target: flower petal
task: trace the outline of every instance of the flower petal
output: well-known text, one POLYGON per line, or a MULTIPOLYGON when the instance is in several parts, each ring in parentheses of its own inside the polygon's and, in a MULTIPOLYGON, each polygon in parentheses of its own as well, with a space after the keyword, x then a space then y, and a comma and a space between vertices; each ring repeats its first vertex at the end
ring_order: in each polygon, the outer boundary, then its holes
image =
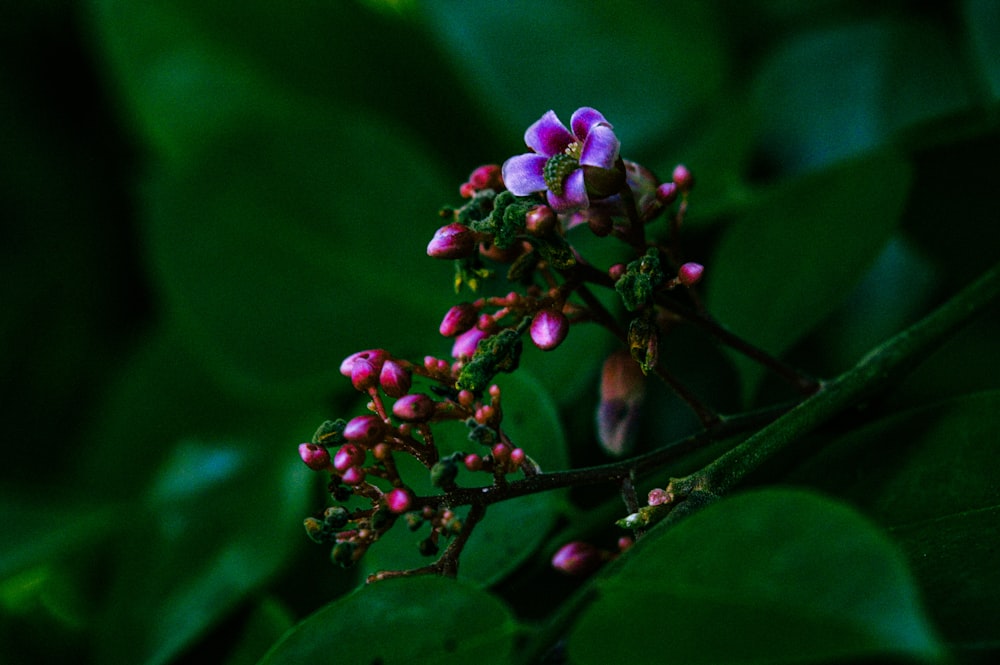
POLYGON ((610 126, 600 125, 592 127, 584 142, 579 162, 583 165, 609 169, 613 168, 619 154, 620 143, 610 126))
POLYGON ((517 196, 526 196, 532 193, 545 190, 547 186, 544 179, 543 170, 548 158, 543 155, 528 153, 509 158, 502 166, 502 177, 505 185, 510 192, 517 196))
POLYGON ((589 201, 584 180, 584 174, 582 169, 576 169, 565 178, 562 195, 556 195, 550 189, 547 193, 549 205, 557 212, 570 212, 588 207, 589 201))
POLYGON ((604 125, 611 129, 612 126, 599 111, 589 107, 581 107, 575 111, 571 119, 571 126, 573 134, 580 140, 585 140, 595 125, 604 125))
POLYGON ((549 110, 537 121, 526 130, 524 138, 526 145, 537 153, 550 157, 555 154, 563 151, 568 145, 576 140, 561 122, 553 111, 549 110))

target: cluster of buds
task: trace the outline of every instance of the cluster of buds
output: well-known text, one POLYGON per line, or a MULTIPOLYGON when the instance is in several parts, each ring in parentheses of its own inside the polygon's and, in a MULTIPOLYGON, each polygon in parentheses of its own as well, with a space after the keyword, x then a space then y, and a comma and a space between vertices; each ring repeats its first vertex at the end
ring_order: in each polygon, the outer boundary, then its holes
POLYGON ((332 545, 331 559, 344 567, 352 564, 402 517, 414 531, 428 522, 432 533, 417 544, 421 552, 427 555, 437 554, 439 541, 462 533, 462 521, 440 496, 420 497, 401 476, 396 462, 398 455, 409 455, 425 467, 431 484, 445 492, 458 488, 459 469, 490 474, 494 483, 505 483, 507 474, 520 471, 528 474, 538 472, 523 450, 511 444, 502 427, 501 390, 494 384, 481 391, 455 388, 468 358, 461 357, 452 362, 429 356, 419 365, 392 356, 386 350, 374 349, 352 354, 341 363, 340 372, 350 380, 355 389, 369 397, 368 412, 348 420, 325 421, 318 429, 310 442, 299 444, 300 459, 313 471, 329 474, 328 491, 335 504, 304 520, 305 531, 314 542, 332 545), (443 456, 435 441, 434 424, 444 421, 461 421, 468 427, 468 439, 476 452, 458 452, 443 456), (413 391, 415 377, 427 383, 428 392, 413 391), (360 497, 365 507, 355 507, 360 497))
MULTIPOLYGON (((493 382, 497 374, 518 369, 525 333, 537 348, 549 352, 561 346, 573 325, 596 321, 621 337, 624 349, 609 357, 604 366, 597 423, 599 439, 608 453, 621 456, 632 447, 647 373, 658 368, 660 339, 671 313, 662 303, 665 290, 696 285, 705 271, 700 264, 680 261, 677 237, 694 179, 686 166, 676 166, 669 181, 662 182, 647 168, 622 158, 613 126, 597 110, 585 107, 575 111, 567 128, 551 110, 527 129, 524 140, 530 152, 476 168, 458 190, 465 202, 439 211, 444 222, 427 245, 428 256, 455 261, 455 292, 465 286, 474 292, 502 264, 514 291, 462 301, 446 311, 438 331, 452 342, 450 359, 426 356, 421 363, 398 358, 381 349, 362 351, 346 358, 339 369, 368 400, 368 412, 348 420, 326 421, 299 451, 308 468, 329 475, 328 490, 336 504, 305 520, 306 531, 313 540, 332 545, 332 560, 344 566, 354 562, 401 518, 414 531, 430 524, 430 534, 418 542, 420 551, 429 556, 439 552, 441 540, 468 536, 462 531, 477 520, 455 513, 460 472, 490 474, 494 485, 504 485, 509 473, 538 474, 537 466, 504 434, 500 390, 493 382), (602 269, 589 264, 568 241, 574 228, 584 226, 599 237, 613 236, 634 250, 634 260, 602 269), (475 450, 443 454, 436 443, 434 425, 443 421, 463 421, 475 450), (421 463, 440 495, 420 496, 400 474, 395 458, 407 454, 421 463), (588 291, 588 283, 617 291, 629 319, 627 327, 616 323, 616 315, 588 291), (646 240, 646 227, 666 211, 669 238, 663 245, 646 240)), ((577 574, 615 555, 580 543, 571 543, 557 553, 553 566, 577 574)))

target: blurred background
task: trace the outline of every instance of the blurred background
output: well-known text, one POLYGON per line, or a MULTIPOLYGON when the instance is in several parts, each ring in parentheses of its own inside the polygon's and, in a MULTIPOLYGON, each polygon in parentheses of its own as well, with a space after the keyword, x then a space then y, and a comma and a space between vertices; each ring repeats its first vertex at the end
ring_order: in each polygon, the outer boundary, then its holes
MULTIPOLYGON (((665 176, 681 161, 699 178, 689 221, 692 247, 728 264, 706 287, 719 319, 821 374, 839 371, 995 260, 1000 241, 995 179, 999 172, 1000 4, 987 0, 945 2, 765 1, 752 2, 347 0, 235 3, 24 0, 0 8, 0 186, 2 190, 2 404, 0 644, 6 662, 254 662, 289 624, 356 584, 304 538, 299 524, 323 499, 295 453, 319 423, 352 407, 350 387, 336 371, 342 357, 362 348, 385 347, 406 358, 448 353, 436 325, 452 302, 452 266, 424 256, 441 205, 458 202, 458 187, 474 167, 523 152, 523 130, 551 107, 566 121, 577 106, 595 106, 614 123, 625 155, 665 176), (804 282, 787 284, 786 247, 793 256, 804 228, 824 253, 804 282), (735 220, 774 235, 760 248, 734 230, 735 220)), ((996 385, 995 315, 929 362, 903 393, 914 402, 996 385)), ((609 340, 581 333, 565 358, 537 372, 558 408, 597 397, 592 383, 609 340)), ((750 402, 759 380, 743 374, 736 388, 717 388, 726 409, 750 402)), ((713 357, 720 370, 703 380, 705 391, 733 378, 742 366, 713 357)), ((587 419, 567 426, 571 435, 586 437, 587 419)))

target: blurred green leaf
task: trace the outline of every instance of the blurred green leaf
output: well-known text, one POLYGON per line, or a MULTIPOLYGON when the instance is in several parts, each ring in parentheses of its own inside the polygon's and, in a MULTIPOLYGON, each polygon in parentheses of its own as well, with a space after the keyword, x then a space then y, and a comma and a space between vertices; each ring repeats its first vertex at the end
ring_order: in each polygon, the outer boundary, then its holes
POLYGON ((104 632, 98 648, 104 662, 166 663, 280 569, 297 545, 301 516, 306 510, 305 496, 310 487, 308 472, 294 455, 288 455, 284 447, 254 446, 252 441, 210 442, 190 439, 177 444, 142 501, 126 516, 128 535, 121 544, 115 579, 111 586, 105 625, 115 628, 104 632))
POLYGON ((400 663, 476 663, 487 665, 511 662, 517 626, 507 609, 494 597, 470 585, 448 578, 424 576, 383 581, 360 589, 318 611, 299 624, 271 649, 259 665, 358 663, 378 663, 385 665, 400 663))
POLYGON ((887 538, 858 514, 840 504, 817 495, 791 490, 764 490, 741 495, 719 502, 673 527, 653 530, 597 581, 598 599, 586 609, 569 636, 568 650, 574 663, 659 663, 667 661, 711 665, 826 661, 891 656, 937 663, 943 655, 920 608, 915 587, 903 561, 887 538))
POLYGON ((759 146, 781 172, 799 172, 851 158, 885 146, 897 131, 914 123, 967 107, 971 99, 960 75, 962 64, 938 27, 925 22, 881 21, 802 31, 780 47, 760 66, 750 95, 760 123, 759 146))
POLYGON ((995 555, 1000 539, 996 519, 1000 506, 1000 489, 993 471, 1000 448, 996 433, 1000 428, 1000 390, 953 399, 923 408, 898 413, 839 437, 786 479, 837 492, 892 529, 914 567, 928 601, 928 609, 951 642, 985 645, 1000 641, 994 617, 1000 615, 1000 589, 995 555))
MULTIPOLYGON (((705 280, 709 310, 726 326, 768 352, 779 355, 837 308, 882 250, 896 226, 907 195, 910 178, 907 164, 890 155, 877 155, 861 161, 844 164, 796 179, 778 188, 733 223, 724 233, 710 262, 705 280)), ((739 356, 738 363, 744 372, 744 392, 749 397, 763 373, 760 367, 739 356)))
POLYGON ((256 605, 245 623, 239 640, 233 651, 227 659, 224 665, 255 665, 284 634, 295 625, 294 618, 288 609, 274 598, 266 597, 256 605))
POLYGON ((966 0, 962 3, 969 48, 979 67, 979 76, 993 102, 1000 98, 1000 6, 991 0, 966 0))
POLYGON ((541 4, 527 0, 504 2, 453 2, 439 0, 421 3, 424 16, 451 57, 466 73, 465 80, 473 86, 483 111, 490 114, 513 144, 509 154, 519 153, 524 129, 551 108, 567 123, 573 110, 581 106, 596 106, 615 126, 626 157, 637 158, 651 137, 662 137, 666 130, 718 92, 723 83, 727 61, 719 17, 711 3, 673 3, 666 5, 640 0, 625 0, 612 5, 574 0, 560 0, 541 4))
MULTIPOLYGON (((487 586, 497 582, 519 566, 541 546, 563 511, 565 495, 561 490, 521 497, 490 508, 471 536, 460 558, 459 576, 487 586)), ((503 428, 515 445, 521 447, 547 471, 566 469, 569 465, 565 438, 553 400, 536 380, 522 369, 515 374, 497 376, 502 392, 503 428)), ((416 533, 409 532, 403 524, 398 525, 368 551, 360 562, 366 575, 381 570, 401 570, 425 565, 432 560, 419 556, 416 543, 427 535, 426 528, 416 533)), ((457 424, 450 428, 436 428, 436 441, 443 455, 456 451, 484 454, 488 451, 469 441, 466 426, 457 424)), ((428 471, 410 458, 398 457, 397 462, 401 475, 418 495, 438 494, 439 490, 430 484, 428 471)), ((459 485, 487 485, 492 483, 492 474, 467 472, 463 467, 458 477, 459 485)))

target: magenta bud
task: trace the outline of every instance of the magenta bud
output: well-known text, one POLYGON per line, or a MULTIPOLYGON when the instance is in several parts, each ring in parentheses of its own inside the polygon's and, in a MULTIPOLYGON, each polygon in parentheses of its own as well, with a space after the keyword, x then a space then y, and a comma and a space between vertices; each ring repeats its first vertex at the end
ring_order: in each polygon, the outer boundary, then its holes
POLYGON ((526 460, 526 455, 525 451, 521 448, 514 448, 510 453, 510 460, 511 464, 515 467, 519 467, 526 460))
POLYGON ((678 275, 678 280, 685 286, 689 287, 700 281, 704 271, 704 266, 697 263, 690 262, 684 264, 679 268, 678 275))
POLYGON ((361 351, 353 354, 344 359, 341 364, 339 370, 342 375, 351 379, 354 362, 359 359, 363 359, 367 360, 373 364, 376 370, 380 371, 383 363, 389 358, 389 353, 381 349, 372 349, 361 351))
POLYGON ((590 544, 580 541, 574 541, 565 545, 556 552, 551 561, 553 568, 565 574, 573 576, 585 576, 595 571, 603 561, 602 552, 590 544))
POLYGON ((406 489, 400 488, 396 488, 385 495, 386 504, 390 511, 394 513, 399 514, 406 512, 410 508, 412 501, 412 496, 406 489))
POLYGON ((525 230, 530 234, 537 237, 543 237, 551 233, 555 226, 557 220, 556 215, 552 208, 546 205, 537 205, 528 211, 525 220, 525 230))
POLYGON ((362 392, 366 392, 378 383, 379 373, 374 363, 365 358, 357 358, 352 365, 350 378, 355 389, 362 392))
POLYGON ((554 349, 562 343, 569 331, 569 321, 561 311, 548 309, 536 313, 531 323, 530 330, 530 336, 534 344, 540 349, 546 351, 554 349))
POLYGON ((411 370, 395 360, 387 360, 383 366, 379 376, 379 381, 382 388, 389 397, 400 397, 409 392, 412 384, 412 375, 411 370))
POLYGON ((622 263, 617 263, 610 266, 608 270, 608 274, 612 281, 616 282, 626 273, 627 269, 626 264, 622 263))
POLYGON ((478 318, 478 310, 470 303, 464 302, 450 308, 446 313, 439 327, 439 331, 442 336, 449 337, 453 337, 462 333, 468 330, 474 326, 478 318))
POLYGON ((694 179, 693 175, 685 165, 679 164, 674 169, 672 173, 672 179, 673 181, 681 192, 690 192, 694 184, 694 179))
POLYGON ((653 488, 648 494, 647 501, 649 506, 655 506, 668 503, 673 500, 672 494, 661 488, 653 488))
POLYGON ((498 189, 502 187, 501 169, 499 165, 493 164, 479 166, 470 175, 468 183, 478 190, 490 188, 491 189, 498 189))
POLYGON ((357 485, 364 481, 366 474, 364 470, 357 466, 352 466, 344 471, 341 480, 348 485, 357 485))
POLYGON ((640 367, 626 351, 618 351, 609 356, 603 364, 600 385, 600 399, 596 416, 598 441, 606 452, 617 457, 629 453, 634 446, 638 432, 640 410, 645 396, 645 377, 640 367))
POLYGON ((353 466, 357 466, 364 463, 366 455, 364 451, 352 444, 344 444, 333 457, 333 465, 335 469, 342 472, 353 466))
POLYGON ((424 394, 418 393, 403 396, 394 403, 392 409, 393 414, 404 421, 411 422, 425 422, 431 418, 435 411, 436 404, 431 398, 424 394))
POLYGON ((373 414, 358 416, 350 420, 346 425, 343 434, 344 438, 353 443, 364 446, 371 445, 377 443, 384 433, 385 425, 381 419, 373 414))
POLYGON ((315 444, 309 443, 303 443, 299 445, 299 454, 303 461, 310 469, 318 471, 323 470, 328 468, 330 464, 330 456, 328 451, 324 448, 315 444))
POLYGON ((473 472, 481 470, 483 467, 483 460, 481 456, 477 454, 472 453, 465 456, 463 460, 465 466, 468 470, 473 472))
POLYGON ((477 328, 472 328, 457 337, 453 345, 451 356, 457 359, 467 359, 473 356, 480 341, 488 336, 487 333, 477 328))
POLYGON ((438 229, 427 247, 427 254, 433 258, 448 259, 458 259, 470 256, 478 249, 478 241, 477 234, 467 226, 459 223, 452 223, 438 229))
POLYGON ((656 200, 663 205, 670 205, 676 200, 678 193, 678 185, 673 182, 667 182, 658 186, 656 190, 656 200))

